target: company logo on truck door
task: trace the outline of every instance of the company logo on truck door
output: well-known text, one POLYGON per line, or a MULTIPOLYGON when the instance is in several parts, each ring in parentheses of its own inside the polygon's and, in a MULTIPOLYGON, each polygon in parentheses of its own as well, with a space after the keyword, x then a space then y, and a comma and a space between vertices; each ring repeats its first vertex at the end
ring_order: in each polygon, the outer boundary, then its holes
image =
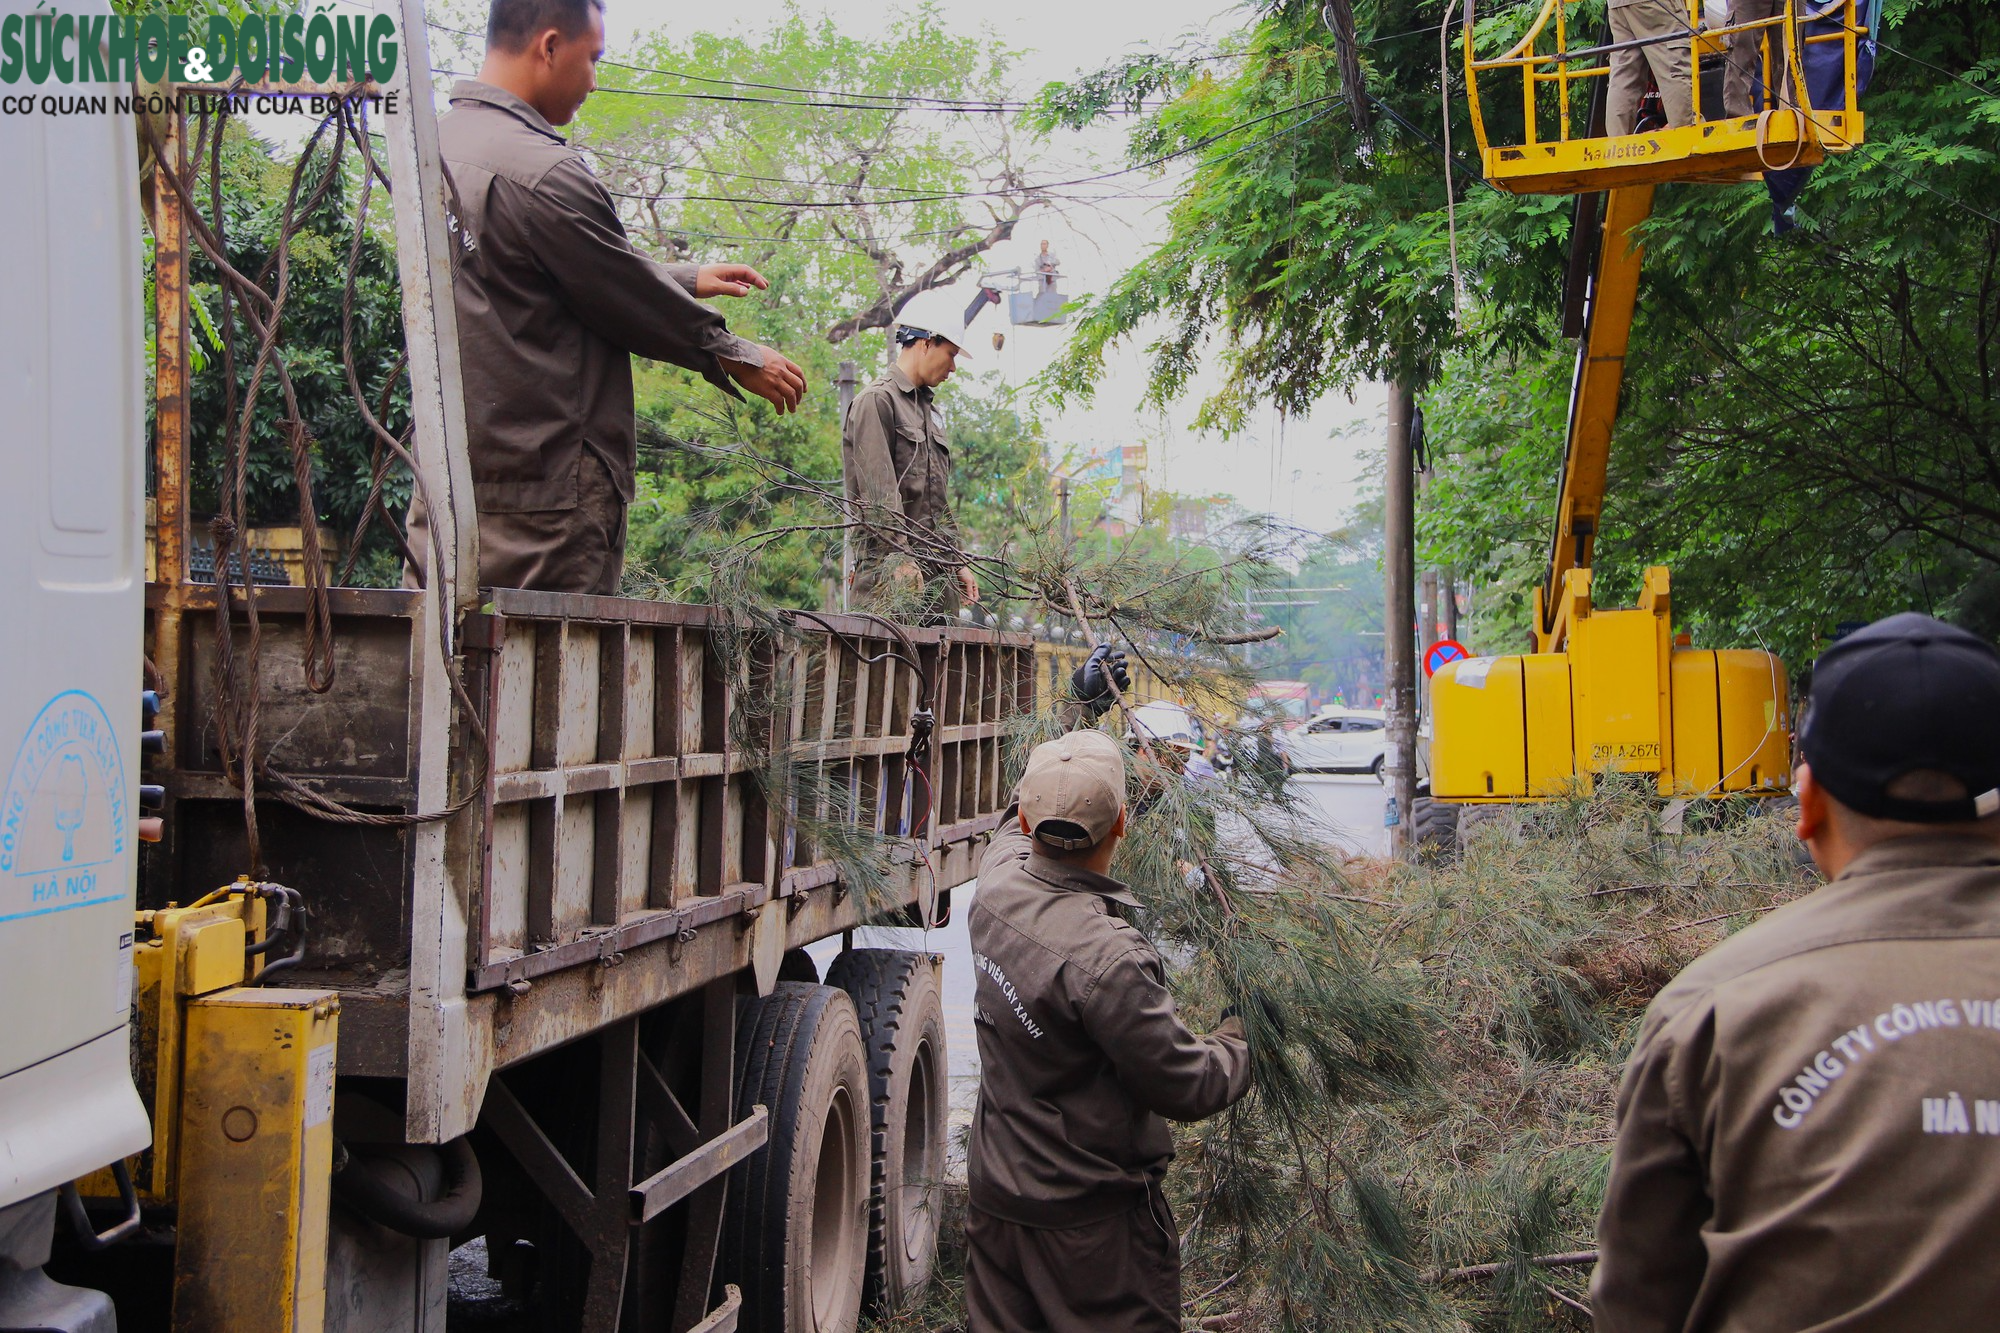
POLYGON ((132 16, 64 13, 43 0, 30 14, 11 13, 0 19, 0 84, 69 84, 149 82, 225 83, 238 73, 248 82, 387 83, 397 68, 399 53, 395 21, 387 15, 333 14, 325 3, 309 14, 228 16, 155 13, 132 16))
POLYGON ((87 692, 72 690, 58 694, 45 705, 27 730, 0 795, 0 922, 123 899, 126 889, 113 863, 128 846, 128 812, 124 773, 116 732, 101 706, 87 692))

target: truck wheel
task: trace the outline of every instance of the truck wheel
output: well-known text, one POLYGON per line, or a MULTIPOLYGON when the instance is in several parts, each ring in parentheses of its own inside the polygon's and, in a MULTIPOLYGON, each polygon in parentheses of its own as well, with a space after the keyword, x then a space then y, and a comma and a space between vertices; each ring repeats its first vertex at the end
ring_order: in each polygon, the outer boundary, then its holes
POLYGON ((737 1050, 739 1119, 761 1103, 770 1113, 768 1145, 731 1173, 721 1258, 725 1282, 737 1283, 744 1293, 739 1325, 744 1333, 852 1333, 857 1326, 867 1252, 869 1094, 861 1031, 851 999, 836 987, 781 981, 769 996, 750 1004, 740 1019, 737 1050))
POLYGON ((851 994, 861 1018, 866 1047, 871 1099, 872 1173, 866 1299, 873 1308, 895 1309, 923 1287, 931 1274, 938 1240, 939 1186, 944 1175, 947 1135, 948 1083, 940 973, 932 955, 918 952, 867 949, 844 952, 832 963, 826 980, 851 994))
POLYGON ((1411 812, 1411 845, 1420 857, 1449 857, 1456 847, 1456 832, 1460 806, 1420 795, 1413 800, 1411 812))

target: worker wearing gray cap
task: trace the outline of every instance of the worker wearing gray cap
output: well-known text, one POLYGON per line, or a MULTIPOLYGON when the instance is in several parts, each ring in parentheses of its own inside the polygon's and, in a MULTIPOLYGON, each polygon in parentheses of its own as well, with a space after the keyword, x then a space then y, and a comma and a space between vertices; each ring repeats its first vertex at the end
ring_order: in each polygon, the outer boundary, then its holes
POLYGON ((1899 1330, 1990 1328, 2000 1307, 2000 1272, 1990 1253, 2000 1229, 2000 654, 1972 634, 1918 614, 1884 619, 1832 644, 1815 666, 1795 777, 1799 833, 1829 883, 1761 919, 1691 965, 1653 1000, 1623 1080, 1591 1298, 1599 1332, 1786 1329, 1899 1330))
MULTIPOLYGON (((1108 871, 1127 824, 1123 746, 1103 731, 1079 730, 1036 748, 984 859, 969 923, 976 973, 975 1016, 982 1079, 968 1157, 967 1302, 973 1332, 1144 1330, 1177 1333, 1181 1326, 1179 1235, 1161 1187, 1174 1142, 1164 1118, 1191 1122, 1216 1114, 1244 1096, 1250 1081, 1249 1052, 1240 1020, 1229 1016, 1207 1037, 1190 1031, 1176 1012, 1158 951, 1123 915, 1139 903, 1108 871)), ((1078 671, 1079 695, 1107 694, 1100 674, 1118 669, 1103 651, 1099 678, 1078 671)))

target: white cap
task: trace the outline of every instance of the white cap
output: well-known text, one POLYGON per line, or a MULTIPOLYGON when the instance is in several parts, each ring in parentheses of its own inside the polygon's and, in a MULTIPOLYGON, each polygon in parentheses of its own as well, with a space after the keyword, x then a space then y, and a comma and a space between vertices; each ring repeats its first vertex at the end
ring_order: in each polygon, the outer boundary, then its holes
POLYGON ((952 343, 961 356, 970 356, 964 308, 957 297, 944 289, 931 289, 919 293, 910 299, 895 316, 894 325, 898 328, 911 328, 952 343))

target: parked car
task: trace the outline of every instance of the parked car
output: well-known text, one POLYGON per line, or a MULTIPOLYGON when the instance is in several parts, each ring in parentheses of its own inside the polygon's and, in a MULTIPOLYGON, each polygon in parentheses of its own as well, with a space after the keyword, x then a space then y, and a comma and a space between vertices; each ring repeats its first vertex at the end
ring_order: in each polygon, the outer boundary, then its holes
POLYGON ((1170 701, 1153 701, 1139 705, 1131 710, 1127 728, 1127 740, 1132 741, 1142 734, 1150 740, 1173 745, 1190 752, 1197 752, 1203 747, 1204 730, 1198 718, 1186 706, 1170 701))
POLYGON ((1371 772, 1381 776, 1386 748, 1386 717, 1381 710, 1328 708, 1287 734, 1285 748, 1294 772, 1357 773, 1371 772))
MULTIPOLYGON (((1385 714, 1382 710, 1324 707, 1312 720, 1286 734, 1285 745, 1292 771, 1299 773, 1369 773, 1381 780, 1385 766, 1387 738, 1385 714)), ((1428 780, 1428 724, 1420 728, 1416 749, 1417 776, 1420 782, 1428 780)))

